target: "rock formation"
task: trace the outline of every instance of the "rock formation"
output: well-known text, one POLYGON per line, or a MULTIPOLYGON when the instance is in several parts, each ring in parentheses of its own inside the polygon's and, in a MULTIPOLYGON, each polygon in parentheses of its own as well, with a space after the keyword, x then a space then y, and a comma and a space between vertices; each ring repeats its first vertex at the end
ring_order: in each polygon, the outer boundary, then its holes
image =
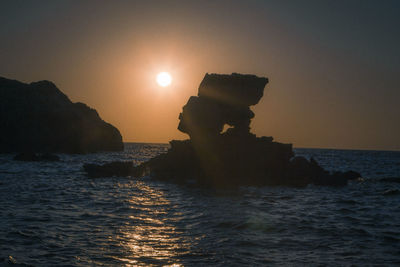
POLYGON ((103 121, 95 110, 82 103, 72 103, 67 96, 60 91, 54 84, 48 81, 41 81, 28 84, 0 77, 0 152, 47 152, 70 153, 88 153, 102 151, 119 151, 124 149, 120 132, 112 125, 103 121))
MULTIPOLYGON (((348 180, 359 178, 360 174, 351 171, 330 173, 319 166, 315 160, 302 157, 295 157, 291 145, 274 142, 272 137, 257 137, 250 132, 250 122, 254 115, 249 106, 257 104, 263 95, 263 90, 269 79, 250 75, 243 75, 234 73, 230 75, 206 74, 200 85, 198 95, 190 97, 179 117, 180 121, 178 129, 190 136, 190 140, 180 141, 175 140, 170 142, 171 146, 167 153, 158 156, 132 169, 131 175, 136 176, 149 175, 158 179, 173 181, 180 183, 195 183, 201 185, 223 188, 232 186, 251 185, 263 186, 268 185, 303 186, 308 184, 340 186, 347 184, 348 180), (224 125, 232 126, 227 131, 222 133, 224 125)), ((91 166, 92 171, 97 170, 97 177, 101 172, 101 166, 91 166)))
POLYGON ((234 131, 238 134, 248 135, 250 128, 250 122, 254 115, 249 106, 257 104, 263 95, 264 86, 268 83, 268 79, 259 77, 252 75, 242 75, 234 73, 230 75, 206 74, 200 85, 198 96, 192 96, 183 108, 183 112, 179 115, 180 121, 178 129, 183 132, 189 134, 192 140, 195 139, 213 138, 218 137, 225 124, 232 126, 234 131))

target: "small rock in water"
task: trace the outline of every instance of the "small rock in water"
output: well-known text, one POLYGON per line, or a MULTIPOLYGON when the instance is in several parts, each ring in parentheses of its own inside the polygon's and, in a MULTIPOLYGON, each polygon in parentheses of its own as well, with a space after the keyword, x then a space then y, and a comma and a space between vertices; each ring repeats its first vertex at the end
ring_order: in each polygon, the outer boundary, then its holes
POLYGON ((60 159, 58 155, 47 153, 42 153, 44 154, 29 152, 23 152, 14 156, 13 160, 20 161, 60 161, 60 159))

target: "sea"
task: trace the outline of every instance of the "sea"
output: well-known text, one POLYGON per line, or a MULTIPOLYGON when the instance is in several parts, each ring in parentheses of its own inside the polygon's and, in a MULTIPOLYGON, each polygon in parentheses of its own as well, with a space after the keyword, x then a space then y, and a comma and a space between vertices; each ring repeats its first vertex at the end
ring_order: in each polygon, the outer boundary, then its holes
POLYGON ((168 144, 150 144, 126 143, 124 152, 72 155, 60 154, 61 162, 18 162, 12 160, 13 154, 0 154, 0 266, 400 266, 400 152, 318 149, 295 149, 296 155, 312 157, 328 170, 353 170, 361 173, 364 177, 344 187, 323 187, 310 185, 304 188, 274 187, 244 187, 223 191, 190 187, 154 180, 149 177, 138 179, 130 177, 87 178, 82 168, 83 163, 104 163, 112 161, 131 161, 138 164, 168 150, 168 144))

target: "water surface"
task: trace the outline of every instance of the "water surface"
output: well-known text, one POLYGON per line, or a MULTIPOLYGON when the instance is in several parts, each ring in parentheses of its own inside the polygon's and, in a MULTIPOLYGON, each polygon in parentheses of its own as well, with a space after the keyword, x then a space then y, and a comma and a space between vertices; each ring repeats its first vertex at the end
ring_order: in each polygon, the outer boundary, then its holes
POLYGON ((13 155, 0 155, 0 262, 39 266, 80 266, 97 265, 101 266, 170 265, 180 266, 203 265, 223 266, 288 265, 400 265, 400 183, 382 182, 381 178, 393 177, 400 179, 400 152, 306 149, 296 149, 296 154, 314 158, 329 170, 354 170, 363 174, 365 180, 350 183, 348 187, 336 188, 309 186, 303 189, 280 187, 244 187, 234 191, 214 191, 189 188, 147 178, 139 179, 117 177, 94 179, 86 178, 82 168, 82 163, 101 163, 117 160, 132 160, 137 164, 167 150, 168 145, 152 144, 126 144, 125 152, 84 155, 61 155, 62 161, 54 163, 16 162, 12 160, 13 155))

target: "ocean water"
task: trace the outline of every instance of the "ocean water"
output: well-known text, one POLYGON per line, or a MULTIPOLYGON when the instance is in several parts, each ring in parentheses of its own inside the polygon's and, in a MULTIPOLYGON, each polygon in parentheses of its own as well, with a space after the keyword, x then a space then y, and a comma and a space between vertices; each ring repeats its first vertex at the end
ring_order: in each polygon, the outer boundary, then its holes
POLYGON ((296 154, 314 158, 324 167, 330 170, 354 170, 363 174, 364 180, 351 182, 348 186, 340 188, 309 186, 305 188, 267 187, 262 188, 246 187, 231 191, 215 191, 191 188, 144 178, 140 179, 117 177, 88 179, 82 169, 82 163, 101 163, 117 160, 132 160, 139 163, 167 150, 168 145, 152 144, 126 144, 124 153, 102 153, 87 155, 60 155, 63 161, 54 163, 12 161, 13 155, 0 155, 0 265, 29 266, 189 266, 272 266, 276 265, 339 266, 395 266, 400 264, 400 166, 400 152, 305 149, 296 149, 296 154), (390 182, 384 182, 381 178, 397 178, 390 182))

